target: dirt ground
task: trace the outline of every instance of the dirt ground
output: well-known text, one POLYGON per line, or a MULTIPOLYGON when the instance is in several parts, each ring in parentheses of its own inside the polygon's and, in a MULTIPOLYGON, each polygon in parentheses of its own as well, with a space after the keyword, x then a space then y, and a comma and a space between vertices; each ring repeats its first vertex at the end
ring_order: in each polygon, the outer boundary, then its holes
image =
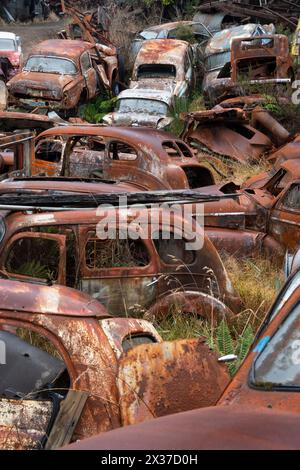
POLYGON ((65 19, 59 19, 55 21, 48 21, 37 23, 29 23, 15 24, 5 25, 1 27, 1 31, 5 31, 12 32, 19 35, 21 38, 24 56, 25 60, 31 48, 41 41, 48 39, 52 39, 56 38, 57 32, 61 31, 65 26, 65 19))

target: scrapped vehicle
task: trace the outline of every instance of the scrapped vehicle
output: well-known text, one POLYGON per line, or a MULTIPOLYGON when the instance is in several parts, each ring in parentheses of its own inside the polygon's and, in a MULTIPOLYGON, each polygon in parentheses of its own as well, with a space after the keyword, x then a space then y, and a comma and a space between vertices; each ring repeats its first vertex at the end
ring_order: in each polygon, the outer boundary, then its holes
POLYGON ((240 103, 233 100, 227 100, 209 110, 184 113, 181 114, 181 118, 186 124, 180 137, 194 149, 203 150, 207 152, 207 160, 215 160, 218 156, 225 157, 231 161, 236 161, 243 164, 258 162, 261 158, 268 159, 267 152, 272 151, 277 147, 282 145, 290 139, 290 134, 268 111, 255 103, 256 97, 252 96, 241 97, 249 102, 249 108, 240 103), (254 104, 250 105, 252 99, 254 104))
POLYGON ((210 107, 213 103, 213 96, 210 96, 210 86, 212 82, 219 78, 221 78, 223 69, 230 69, 231 57, 231 45, 234 38, 254 37, 263 35, 274 32, 271 27, 263 26, 258 24, 250 23, 244 25, 234 26, 230 28, 222 30, 214 34, 214 35, 208 42, 204 52, 204 65, 205 73, 202 85, 203 92, 206 103, 210 107))
POLYGON ((134 65, 129 89, 149 89, 161 92, 170 90, 174 97, 185 97, 189 95, 195 86, 197 77, 194 66, 195 60, 193 50, 190 44, 184 41, 173 39, 159 39, 155 40, 148 40, 144 42, 136 58, 134 65))
POLYGON ((202 339, 176 341, 163 343, 155 328, 148 321, 129 318, 112 318, 98 301, 73 289, 60 286, 46 286, 1 279, 0 286, 1 299, 0 310, 0 366, 1 370, 0 389, 0 450, 13 450, 55 449, 72 442, 139 421, 139 417, 144 411, 150 415, 148 419, 193 408, 215 404, 229 380, 228 373, 202 339), (146 381, 146 389, 152 392, 152 400, 141 394, 138 387, 134 396, 134 410, 131 402, 135 377, 139 372, 146 381), (185 397, 178 401, 176 391, 185 376, 185 397), (139 347, 139 361, 134 369, 132 350, 139 347), (157 358, 147 356, 148 347, 151 343, 155 348, 157 358), (146 374, 141 367, 143 358, 148 358, 146 374), (201 384, 195 388, 194 380, 201 384))
POLYGON ((119 429, 71 444, 60 450, 69 451, 81 450, 106 451, 150 450, 155 451, 177 450, 181 451, 186 450, 300 450, 298 433, 299 425, 299 416, 294 413, 289 413, 243 406, 236 407, 212 406, 206 408, 158 418, 154 420, 134 425, 124 429, 119 429))
POLYGON ((298 432, 299 424, 299 380, 299 364, 300 346, 299 337, 300 311, 299 307, 300 289, 300 270, 298 266, 289 278, 277 297, 258 332, 250 351, 241 366, 224 391, 216 406, 204 409, 167 417, 133 426, 125 430, 118 430, 74 444, 69 449, 156 449, 269 449, 275 448, 300 449, 298 432), (222 441, 219 437, 221 432, 222 441))
POLYGON ((288 279, 278 296, 259 330, 252 348, 230 385, 224 392, 219 401, 219 405, 249 406, 253 409, 260 408, 270 408, 275 411, 287 411, 299 415, 299 316, 300 272, 298 267, 288 279))
POLYGON ((137 55, 145 40, 168 39, 172 39, 185 40, 188 35, 194 43, 202 42, 204 40, 212 36, 209 30, 204 27, 201 28, 201 23, 193 21, 178 21, 174 22, 170 22, 157 25, 151 26, 137 33, 131 44, 129 56, 131 63, 134 63, 137 55), (199 30, 199 25, 201 29, 201 33, 199 30))
POLYGON ((263 94, 273 93, 276 86, 278 94, 286 95, 294 80, 293 62, 289 50, 289 44, 287 36, 278 34, 273 35, 267 35, 237 38, 232 39, 231 48, 231 61, 224 66, 215 79, 212 79, 206 89, 206 93, 209 97, 210 102, 217 103, 225 99, 245 94, 245 89, 247 94, 256 93, 263 85, 263 94))
POLYGON ((63 126, 47 130, 39 135, 36 141, 35 152, 31 156, 31 160, 24 165, 24 171, 18 172, 26 176, 36 176, 42 174, 49 176, 57 176, 91 178, 97 177, 101 179, 132 183, 133 187, 144 189, 191 189, 208 185, 214 184, 214 177, 209 169, 200 164, 188 146, 181 140, 176 138, 170 134, 152 129, 117 127, 85 126, 63 126))
POLYGON ((213 194, 217 195, 236 192, 237 198, 205 203, 205 231, 217 248, 231 253, 235 251, 237 255, 248 256, 255 252, 267 251, 276 262, 281 262, 286 252, 292 254, 300 247, 300 167, 298 160, 286 160, 278 169, 250 179, 240 188, 233 183, 229 183, 213 187, 202 188, 201 193, 213 194))
POLYGON ((9 32, 0 32, 0 53, 1 69, 4 74, 0 73, 1 77, 5 77, 5 81, 9 80, 21 70, 23 61, 23 56, 21 44, 20 37, 13 33, 9 32), (4 63, 6 62, 6 68, 4 63))
MULTIPOLYGON (((87 292, 107 307, 109 313, 118 316, 136 315, 140 317, 147 311, 149 318, 163 318, 169 314, 174 305, 181 308, 181 312, 219 320, 225 315, 229 317, 241 307, 241 303, 231 284, 224 266, 215 248, 201 228, 192 218, 186 219, 178 212, 160 209, 143 209, 106 207, 112 200, 112 194, 108 193, 103 209, 95 193, 93 205, 99 208, 87 210, 86 195, 68 195, 72 207, 68 210, 62 196, 51 194, 27 195, 19 189, 15 195, 4 192, 0 197, 0 204, 9 212, 9 205, 15 212, 2 219, 2 240, 0 250, 0 270, 3 277, 16 280, 66 285, 87 292), (37 214, 22 214, 22 203, 27 208, 37 207, 37 214), (42 200, 47 198, 47 212, 40 213, 42 200), (111 230, 108 238, 101 231, 111 230), (124 239, 124 229, 129 236, 124 239), (139 223, 142 231, 135 232, 138 228, 139 223), (183 233, 183 222, 187 228, 183 233), (79 205, 76 210, 76 200, 79 205)), ((118 203, 120 195, 115 195, 118 203)))
MULTIPOLYGON (((7 85, 11 100, 20 105, 30 108, 44 108, 69 112, 75 111, 79 105, 93 98, 100 92, 103 81, 103 66, 95 46, 85 41, 56 39, 57 40, 47 40, 32 49, 21 73, 17 74, 7 85)), ((113 69, 109 78, 113 80, 113 69)))
POLYGON ((115 111, 108 114, 103 117, 103 122, 108 125, 125 126, 142 126, 151 127, 159 129, 164 129, 170 125, 173 120, 171 113, 174 103, 172 91, 167 90, 161 91, 146 89, 129 89, 123 91, 118 95, 115 107, 115 111))

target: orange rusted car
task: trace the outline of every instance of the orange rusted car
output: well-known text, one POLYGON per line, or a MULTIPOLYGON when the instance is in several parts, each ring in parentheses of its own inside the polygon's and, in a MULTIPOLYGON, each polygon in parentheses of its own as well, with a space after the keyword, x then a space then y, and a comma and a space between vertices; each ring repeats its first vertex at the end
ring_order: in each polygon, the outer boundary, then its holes
MULTIPOLYGON (((33 108, 44 108, 64 111, 66 115, 77 110, 78 106, 93 98, 100 92, 103 81, 103 65, 97 48, 94 44, 79 40, 58 39, 54 40, 46 40, 35 47, 30 53, 22 71, 6 84, 10 95, 10 100, 24 107, 33 108)), ((108 76, 106 85, 110 87, 117 76, 117 64, 115 70, 111 66, 108 76)))
POLYGON ((139 421, 139 415, 152 413, 151 418, 192 408, 214 404, 228 382, 228 374, 202 340, 183 341, 162 343, 160 336, 148 321, 129 318, 111 318, 105 309, 97 300, 75 290, 59 286, 44 286, 5 280, 0 282, 0 438, 0 449, 11 450, 54 449, 75 441, 139 421), (146 346, 140 352, 147 357, 147 347, 151 344, 156 347, 154 356, 148 356, 147 375, 152 385, 146 388, 152 395, 152 400, 135 393, 134 375, 144 370, 140 360, 134 367, 130 353, 137 347, 146 346), (176 389, 186 373, 186 368, 193 370, 193 375, 185 386, 184 399, 177 400, 176 389), (194 387, 195 379, 202 385, 194 387), (205 392, 208 385, 209 393, 205 392))
MULTIPOLYGON (((10 213, 1 220, 0 275, 5 278, 49 284, 58 284, 79 289, 91 295, 105 305, 109 313, 115 316, 135 315, 141 317, 147 312, 148 318, 162 318, 168 315, 173 307, 180 308, 183 314, 192 314, 215 320, 239 311, 241 303, 231 284, 224 266, 215 247, 192 218, 185 218, 179 212, 165 209, 109 208, 99 206, 97 210, 93 209, 61 210, 57 207, 44 213, 25 214, 21 212, 10 213), (124 238, 123 233, 129 234, 124 238), (106 230, 110 230, 107 237, 106 230)), ((50 194, 53 206, 55 200, 50 194)), ((18 198, 21 204, 21 194, 18 198)))

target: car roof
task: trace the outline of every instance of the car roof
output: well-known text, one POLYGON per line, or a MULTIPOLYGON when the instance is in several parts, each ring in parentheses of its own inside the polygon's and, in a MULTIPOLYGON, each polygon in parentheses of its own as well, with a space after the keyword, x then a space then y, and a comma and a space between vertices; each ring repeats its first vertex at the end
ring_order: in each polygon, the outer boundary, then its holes
POLYGON ((161 417, 134 425, 128 426, 110 431, 69 445, 63 450, 99 450, 103 449, 118 450, 134 449, 139 450, 161 450, 165 449, 174 450, 232 450, 300 449, 299 433, 300 419, 299 414, 262 408, 249 407, 241 406, 214 406, 161 417))
POLYGON ((50 39, 40 43, 31 50, 29 56, 36 55, 47 55, 54 56, 63 57, 71 59, 75 59, 79 57, 83 52, 90 49, 94 47, 91 43, 79 40, 59 39, 50 39))
POLYGON ((193 21, 177 21, 175 22, 171 22, 165 23, 158 25, 151 26, 142 30, 141 32, 148 31, 153 31, 157 32, 166 30, 168 31, 181 26, 189 26, 195 24, 195 22, 193 21))
POLYGON ((7 39, 11 39, 15 40, 16 38, 16 34, 11 32, 7 32, 1 31, 0 34, 0 39, 4 39, 3 38, 7 39))
POLYGON ((134 127, 100 126, 90 126, 67 126, 55 127, 45 131, 38 136, 38 140, 42 138, 53 136, 82 136, 80 135, 105 137, 118 139, 118 138, 141 145, 141 146, 148 145, 161 151, 161 143, 167 141, 181 140, 171 134, 152 128, 134 127))
POLYGON ((261 25, 253 23, 247 23, 249 24, 234 26, 228 29, 224 29, 214 34, 212 38, 208 42, 205 51, 205 55, 207 55, 222 51, 230 51, 231 39, 238 37, 248 37, 252 35, 259 26, 263 31, 263 27, 261 25))
POLYGON ((189 46, 188 42, 180 40, 174 39, 156 39, 152 40, 147 40, 143 41, 141 48, 138 53, 136 60, 136 64, 143 64, 160 63, 176 65, 176 63, 183 55, 189 46))
POLYGON ((38 314, 60 315, 82 317, 98 317, 105 318, 110 316, 104 306, 98 301, 87 294, 71 288, 57 285, 47 286, 38 284, 1 279, 0 282, 0 316, 2 311, 7 310, 11 311, 38 314))

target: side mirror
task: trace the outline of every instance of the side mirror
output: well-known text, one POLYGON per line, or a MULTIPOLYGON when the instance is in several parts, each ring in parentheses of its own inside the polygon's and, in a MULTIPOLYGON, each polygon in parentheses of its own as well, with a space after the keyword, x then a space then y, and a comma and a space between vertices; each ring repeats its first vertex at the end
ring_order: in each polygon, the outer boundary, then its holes
POLYGON ((223 363, 228 362, 232 362, 238 359, 237 355, 233 354, 230 354, 223 356, 219 358, 218 357, 218 362, 222 362, 223 363))

